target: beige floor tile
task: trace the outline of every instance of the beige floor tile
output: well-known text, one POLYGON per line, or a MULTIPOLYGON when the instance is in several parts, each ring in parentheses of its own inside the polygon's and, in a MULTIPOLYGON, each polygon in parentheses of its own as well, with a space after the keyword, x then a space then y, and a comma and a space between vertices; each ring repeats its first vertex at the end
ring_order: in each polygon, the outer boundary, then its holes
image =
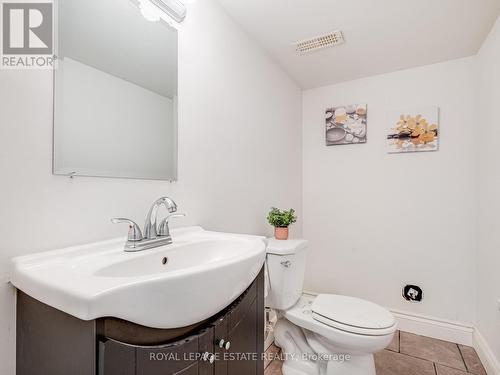
POLYGON ((465 372, 460 370, 455 369, 448 367, 442 365, 436 364, 437 375, 465 375, 469 374, 465 372))
MULTIPOLYGON (((443 341, 398 331, 387 349, 375 355, 377 375, 465 375, 469 374, 480 375, 487 375, 476 352, 473 348, 443 341)), ((279 360, 280 349, 273 345, 266 351, 267 356, 265 363, 266 368, 265 375, 282 375, 282 366, 283 362, 279 360)))
POLYGON ((398 329, 394 335, 394 337, 392 341, 386 349, 392 351, 397 352, 401 351, 398 349, 400 349, 399 338, 400 332, 398 329))
POLYGON ((278 356, 281 349, 273 344, 266 350, 264 364, 264 368, 267 368, 273 360, 277 359, 278 356))
POLYGON ((282 362, 280 361, 276 360, 272 362, 271 363, 265 370, 265 371, 264 375, 282 375, 282 371, 281 370, 282 366, 282 362))
POLYGON ((434 363, 428 361, 404 355, 387 350, 375 354, 375 360, 377 375, 435 375, 434 363))
POLYGON ((400 352, 405 354, 441 364, 445 366, 461 370, 466 371, 465 365, 457 345, 452 343, 404 332, 401 332, 400 337, 400 352))
POLYGON ((477 375, 487 375, 487 374, 474 348, 462 345, 458 345, 461 352, 467 368, 468 372, 477 375))

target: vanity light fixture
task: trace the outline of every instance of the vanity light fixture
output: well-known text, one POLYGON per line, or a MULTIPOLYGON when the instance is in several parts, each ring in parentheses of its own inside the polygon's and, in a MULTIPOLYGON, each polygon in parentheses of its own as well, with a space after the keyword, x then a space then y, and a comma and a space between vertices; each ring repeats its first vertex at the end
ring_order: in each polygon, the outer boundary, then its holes
POLYGON ((185 19, 187 11, 186 7, 183 2, 176 0, 139 0, 139 6, 142 14, 147 21, 157 22, 161 19, 165 20, 167 23, 171 23, 172 20, 178 23, 180 23, 185 19))

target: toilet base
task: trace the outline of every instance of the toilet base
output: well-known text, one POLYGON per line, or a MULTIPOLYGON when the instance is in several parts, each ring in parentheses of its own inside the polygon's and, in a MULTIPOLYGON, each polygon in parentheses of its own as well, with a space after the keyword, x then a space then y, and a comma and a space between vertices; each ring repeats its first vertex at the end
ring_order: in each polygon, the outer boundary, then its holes
POLYGON ((274 332, 276 345, 282 348, 285 359, 282 370, 283 375, 376 375, 374 360, 373 354, 351 355, 348 353, 334 353, 323 351, 316 351, 310 346, 318 347, 317 343, 309 343, 308 340, 312 340, 313 335, 283 318, 277 322, 274 332))

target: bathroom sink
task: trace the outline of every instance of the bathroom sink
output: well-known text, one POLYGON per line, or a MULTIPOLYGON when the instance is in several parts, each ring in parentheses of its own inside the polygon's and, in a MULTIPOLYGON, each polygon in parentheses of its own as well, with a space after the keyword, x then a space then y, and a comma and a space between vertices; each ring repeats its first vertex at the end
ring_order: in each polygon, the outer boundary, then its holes
POLYGON ((190 227, 172 231, 173 244, 133 253, 123 251, 124 238, 14 258, 11 279, 12 284, 35 299, 83 320, 90 320, 103 317, 115 317, 153 328, 179 328, 203 321, 222 310, 237 298, 252 282, 258 274, 265 260, 265 244, 262 237, 204 231, 201 227, 190 227))
POLYGON ((177 273, 180 271, 199 270, 226 259, 235 259, 239 257, 244 257, 248 247, 244 245, 240 239, 209 239, 201 241, 185 244, 180 244, 175 247, 164 246, 160 251, 148 252, 142 256, 135 259, 128 259, 97 269, 93 275, 104 277, 132 277, 152 275, 167 275, 177 273))

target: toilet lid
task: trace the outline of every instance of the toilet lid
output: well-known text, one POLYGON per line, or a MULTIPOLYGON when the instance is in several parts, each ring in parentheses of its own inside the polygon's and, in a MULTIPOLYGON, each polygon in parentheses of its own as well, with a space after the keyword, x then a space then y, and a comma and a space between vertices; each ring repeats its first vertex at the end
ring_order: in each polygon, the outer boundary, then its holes
POLYGON ((392 329, 396 323, 393 315, 386 309, 374 303, 357 298, 338 295, 330 295, 324 294, 316 297, 311 307, 314 319, 335 328, 341 329, 345 331, 362 334, 379 334, 383 331, 392 329))

